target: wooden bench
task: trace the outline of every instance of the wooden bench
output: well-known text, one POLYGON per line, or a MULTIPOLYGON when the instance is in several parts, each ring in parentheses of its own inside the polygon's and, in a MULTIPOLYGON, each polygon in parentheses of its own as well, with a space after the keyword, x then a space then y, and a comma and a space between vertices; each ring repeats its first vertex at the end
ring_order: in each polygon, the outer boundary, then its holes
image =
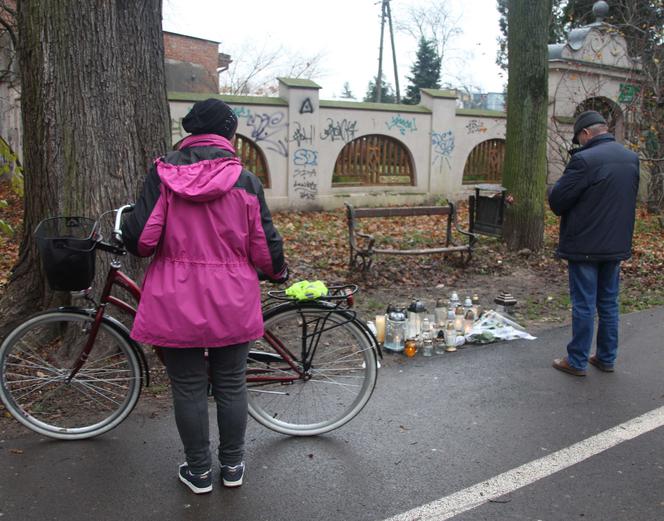
POLYGON ((458 226, 455 206, 451 202, 446 206, 438 206, 363 208, 355 208, 351 203, 345 203, 347 216, 349 237, 350 259, 349 265, 351 269, 361 263, 362 271, 370 269, 374 254, 399 255, 422 255, 440 253, 460 252, 461 256, 467 254, 466 263, 470 260, 476 238, 474 234, 463 230, 458 226), (376 240, 374 236, 357 230, 358 219, 384 217, 428 216, 427 215, 447 216, 445 230, 444 241, 440 247, 407 249, 399 249, 375 247, 376 240), (455 244, 452 235, 452 228, 453 224, 457 232, 468 238, 468 244, 455 244))

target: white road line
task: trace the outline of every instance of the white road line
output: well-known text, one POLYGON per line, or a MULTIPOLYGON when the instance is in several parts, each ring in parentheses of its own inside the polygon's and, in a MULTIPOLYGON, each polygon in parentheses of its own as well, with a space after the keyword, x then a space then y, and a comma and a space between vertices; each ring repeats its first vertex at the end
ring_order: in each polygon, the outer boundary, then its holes
POLYGON ((600 433, 554 453, 522 465, 485 481, 385 520, 386 521, 443 521, 484 504, 491 500, 512 492, 578 463, 629 440, 656 429, 664 425, 664 406, 663 406, 600 433))

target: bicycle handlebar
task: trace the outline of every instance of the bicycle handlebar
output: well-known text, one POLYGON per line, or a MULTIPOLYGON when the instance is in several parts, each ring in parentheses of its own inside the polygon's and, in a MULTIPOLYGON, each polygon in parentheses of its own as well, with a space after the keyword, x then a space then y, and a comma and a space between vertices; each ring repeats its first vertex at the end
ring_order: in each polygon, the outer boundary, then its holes
POLYGON ((112 238, 119 243, 122 244, 122 232, 121 230, 122 216, 125 211, 133 211, 135 205, 131 204, 127 204, 122 206, 116 210, 116 216, 114 225, 114 229, 112 233, 112 238))
POLYGON ((104 213, 103 215, 108 213, 115 212, 116 214, 113 231, 111 233, 111 241, 105 243, 101 237, 100 237, 95 246, 97 249, 118 255, 125 255, 126 251, 124 247, 121 227, 122 221, 122 215, 127 212, 133 211, 134 207, 134 204, 128 204, 104 213))

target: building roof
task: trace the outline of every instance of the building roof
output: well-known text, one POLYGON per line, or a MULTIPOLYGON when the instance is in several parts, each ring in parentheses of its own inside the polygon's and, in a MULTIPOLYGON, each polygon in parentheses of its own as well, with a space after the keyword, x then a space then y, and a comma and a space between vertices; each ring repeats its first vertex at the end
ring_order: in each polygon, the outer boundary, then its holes
POLYGON ((168 31, 161 31, 165 34, 171 34, 171 35, 194 39, 207 42, 212 43, 219 45, 220 43, 221 42, 215 40, 211 40, 194 36, 168 31))

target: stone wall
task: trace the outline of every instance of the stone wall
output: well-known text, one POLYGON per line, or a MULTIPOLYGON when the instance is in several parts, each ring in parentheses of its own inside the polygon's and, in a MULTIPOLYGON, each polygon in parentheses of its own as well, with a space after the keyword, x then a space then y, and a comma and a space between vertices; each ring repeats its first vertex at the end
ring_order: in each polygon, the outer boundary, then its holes
MULTIPOLYGON (((266 196, 273 208, 312 209, 340 208, 346 200, 358 205, 369 205, 430 202, 443 198, 456 200, 467 197, 469 187, 462 185, 463 170, 468 156, 476 145, 488 139, 504 139, 506 119, 502 112, 457 110, 455 95, 447 91, 423 90, 421 103, 415 106, 319 100, 319 86, 309 81, 281 79, 279 98, 219 96, 235 110, 239 119, 238 134, 252 140, 265 156, 270 176, 270 188, 266 190, 266 196), (336 160, 344 147, 355 139, 372 135, 387 136, 396 140, 408 150, 414 167, 414 184, 382 186, 331 186, 336 160)), ((174 143, 186 135, 181 126, 181 121, 196 100, 208 97, 204 96, 171 93, 170 99, 173 139, 174 143)))

